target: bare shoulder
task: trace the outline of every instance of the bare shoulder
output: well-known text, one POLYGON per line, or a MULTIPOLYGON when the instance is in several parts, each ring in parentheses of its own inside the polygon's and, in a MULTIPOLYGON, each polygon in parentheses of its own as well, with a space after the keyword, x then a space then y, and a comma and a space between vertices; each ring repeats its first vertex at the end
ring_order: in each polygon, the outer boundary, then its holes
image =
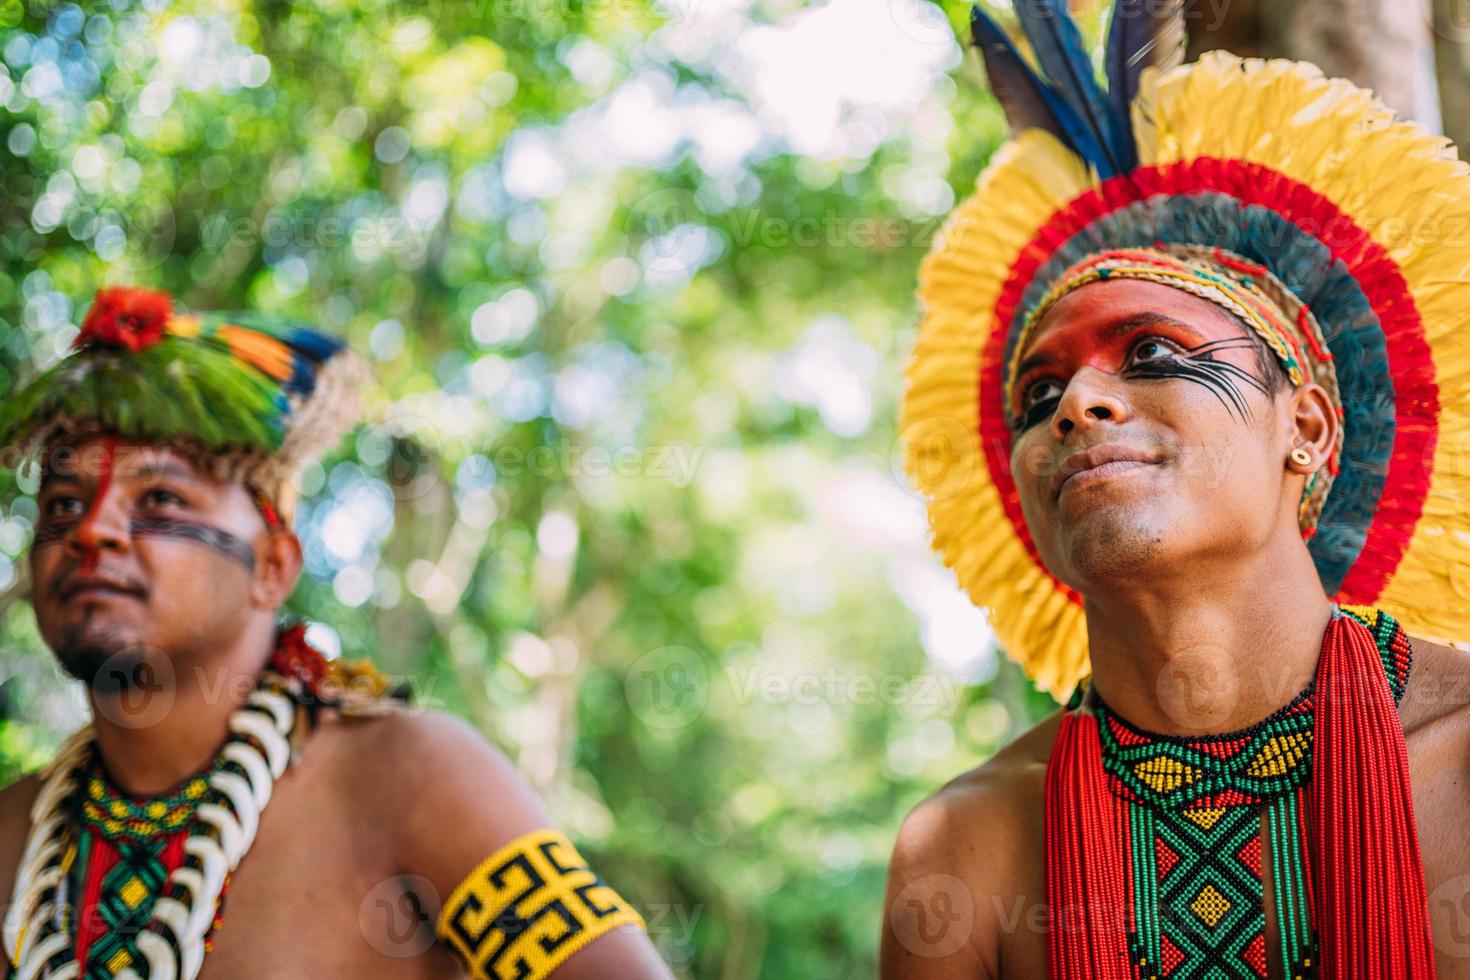
POLYGON ((538 798, 509 759, 468 722, 447 712, 404 706, 373 717, 348 717, 328 712, 312 738, 330 769, 340 775, 337 785, 382 819, 384 837, 418 849, 420 841, 443 839, 445 822, 456 820, 482 825, 491 836, 509 839, 547 824, 547 816, 538 798))
POLYGON ((937 852, 936 857, 950 866, 978 849, 993 849, 993 834, 974 834, 974 827, 1001 828, 1010 825, 1035 822, 1044 794, 1045 770, 1061 717, 1059 712, 1040 722, 1000 750, 990 760, 951 781, 916 807, 901 827, 898 843, 900 851, 937 852), (959 833, 960 828, 970 828, 970 832, 959 833))
POLYGON ((0 790, 0 903, 8 903, 18 865, 30 826, 30 810, 42 784, 39 773, 31 773, 0 790))
POLYGON ((553 825, 541 801, 508 758, 466 721, 445 712, 405 706, 374 717, 349 717, 327 712, 307 747, 316 753, 318 770, 328 773, 339 795, 336 803, 352 813, 369 814, 373 840, 398 873, 428 879, 440 898, 447 897, 482 861, 516 838, 553 825))
POLYGON ((464 719, 446 712, 409 706, 394 707, 379 715, 364 717, 326 713, 314 738, 321 737, 324 747, 356 770, 371 772, 375 783, 398 779, 424 783, 445 772, 497 782, 517 782, 520 778, 506 756, 464 719))
POLYGON ((1000 928, 991 903, 980 899, 990 895, 1005 900, 1024 893, 1042 856, 1039 849, 1046 767, 1062 714, 1056 713, 1021 735, 984 764, 956 778, 919 804, 906 818, 898 834, 889 871, 882 958, 884 978, 998 976, 1000 928), (936 957, 934 949, 915 950, 914 938, 926 934, 925 916, 941 908, 971 908, 974 921, 965 945, 936 957))
POLYGON ((1399 708, 1407 738, 1413 739, 1416 735, 1445 734, 1451 729, 1470 739, 1470 652, 1446 644, 1409 636, 1413 657, 1409 681, 1399 708))

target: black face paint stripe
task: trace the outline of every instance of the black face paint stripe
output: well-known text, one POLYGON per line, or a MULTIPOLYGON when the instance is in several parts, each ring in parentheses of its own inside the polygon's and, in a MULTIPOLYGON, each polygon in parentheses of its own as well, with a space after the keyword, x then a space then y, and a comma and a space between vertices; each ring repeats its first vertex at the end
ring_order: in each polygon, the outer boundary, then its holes
POLYGON ((80 519, 59 519, 44 522, 37 526, 33 534, 32 547, 38 547, 58 542, 81 524, 80 519))
POLYGON ((1033 404, 1027 407, 1025 414, 1016 422, 1015 431, 1022 432, 1051 417, 1060 401, 1060 397, 1052 397, 1033 404))
MULTIPOLYGON (((129 530, 135 535, 173 538, 191 541, 207 546, 253 571, 256 565, 255 555, 249 543, 221 529, 201 523, 154 516, 132 518, 129 530)), ((83 523, 79 517, 48 520, 35 529, 32 542, 33 548, 60 542, 83 523)))
POLYGON ((1129 380, 1184 380, 1198 383, 1211 392, 1231 414, 1244 418, 1248 409, 1242 393, 1233 381, 1224 376, 1218 371, 1213 371, 1203 365, 1184 362, 1164 363, 1155 362, 1132 370, 1128 374, 1129 380))
POLYGON ((1237 337, 1207 342, 1170 357, 1136 363, 1124 372, 1124 378, 1141 380, 1185 380, 1200 384, 1212 393, 1230 413, 1239 417, 1242 422, 1248 422, 1251 413, 1249 403, 1239 383, 1243 382, 1269 398, 1269 391, 1261 381, 1244 369, 1230 362, 1215 360, 1214 355, 1221 350, 1250 349, 1253 345, 1249 337, 1237 337))
POLYGON ((226 557, 239 563, 252 573, 256 568, 255 552, 247 542, 219 528, 210 525, 167 517, 150 516, 146 517, 134 517, 130 523, 130 532, 136 536, 165 537, 197 543, 212 549, 226 557))
POLYGON ((1253 343, 1250 338, 1242 335, 1228 337, 1204 342, 1194 347, 1184 349, 1188 355, 1200 355, 1224 349, 1248 349, 1252 347, 1253 343))

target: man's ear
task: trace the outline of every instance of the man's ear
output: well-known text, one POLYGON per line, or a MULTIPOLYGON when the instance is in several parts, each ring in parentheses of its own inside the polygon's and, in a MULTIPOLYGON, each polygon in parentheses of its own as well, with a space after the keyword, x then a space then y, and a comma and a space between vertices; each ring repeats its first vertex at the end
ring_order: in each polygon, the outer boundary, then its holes
POLYGON ((263 545, 257 552, 258 559, 250 594, 251 603, 258 608, 273 610, 280 608, 290 596, 299 577, 303 564, 302 548, 297 536, 288 528, 267 531, 263 537, 263 545))
POLYGON ((1288 399, 1287 453, 1299 448, 1312 457, 1309 464, 1298 466, 1288 458, 1285 463, 1296 472, 1311 473, 1326 465, 1336 444, 1340 421, 1337 411, 1325 389, 1318 384, 1310 383, 1293 390, 1288 399))

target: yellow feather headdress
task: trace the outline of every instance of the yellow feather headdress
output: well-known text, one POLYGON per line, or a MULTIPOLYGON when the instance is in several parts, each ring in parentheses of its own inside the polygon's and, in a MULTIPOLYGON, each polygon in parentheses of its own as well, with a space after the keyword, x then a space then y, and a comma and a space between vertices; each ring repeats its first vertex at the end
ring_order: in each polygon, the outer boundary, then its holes
POLYGON ((1063 699, 1090 669, 1080 596, 1052 577, 1037 557, 1009 470, 1011 432, 1002 395, 1005 374, 1027 314, 1070 266, 1099 251, 1153 246, 1218 248, 1264 267, 1312 317, 1335 371, 1344 433, 1334 475, 1307 543, 1325 590, 1340 603, 1388 605, 1409 630, 1444 639, 1470 634, 1470 474, 1460 457, 1470 435, 1470 170, 1445 139, 1395 117, 1370 92, 1299 62, 1243 59, 1219 51, 1179 66, 1183 34, 1170 23, 1114 22, 1107 53, 1110 92, 1102 92, 1064 11, 1052 3, 1017 4, 1047 81, 1026 66, 1001 30, 977 8, 974 35, 1015 132, 980 176, 975 192, 957 207, 921 268, 919 294, 924 312, 900 412, 907 472, 926 496, 935 546, 974 602, 989 609, 1002 646, 1042 688, 1063 699))

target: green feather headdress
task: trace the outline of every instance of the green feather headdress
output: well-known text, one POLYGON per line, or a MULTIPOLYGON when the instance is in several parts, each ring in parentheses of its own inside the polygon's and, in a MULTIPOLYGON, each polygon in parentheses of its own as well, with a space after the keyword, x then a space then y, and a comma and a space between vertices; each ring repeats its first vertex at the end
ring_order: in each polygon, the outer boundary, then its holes
POLYGON ((300 325, 251 314, 176 314, 168 294, 144 289, 112 288, 100 291, 76 341, 74 352, 0 405, 0 448, 24 453, 102 432, 164 445, 186 455, 220 479, 238 481, 265 495, 287 520, 295 505, 294 477, 305 462, 334 447, 359 418, 359 393, 369 377, 366 365, 339 340, 300 325))

